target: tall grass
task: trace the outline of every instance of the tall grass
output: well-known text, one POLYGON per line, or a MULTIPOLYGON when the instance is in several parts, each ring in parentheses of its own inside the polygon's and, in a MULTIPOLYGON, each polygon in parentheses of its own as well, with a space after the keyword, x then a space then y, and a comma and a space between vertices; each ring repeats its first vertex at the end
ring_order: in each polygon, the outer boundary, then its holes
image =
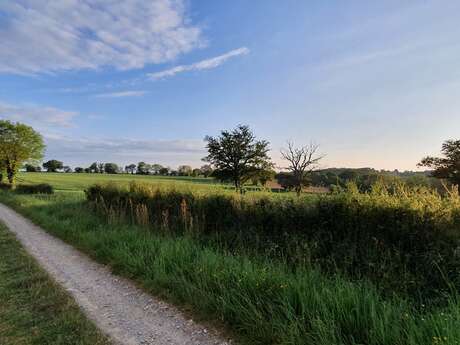
POLYGON ((312 267, 300 267, 294 269, 276 260, 261 256, 234 255, 210 244, 204 245, 191 233, 177 236, 165 235, 160 230, 147 232, 145 227, 123 223, 108 224, 106 220, 94 214, 84 201, 76 193, 45 196, 22 196, 0 192, 0 200, 9 204, 51 232, 88 253, 100 262, 107 263, 118 273, 136 280, 149 290, 191 307, 202 316, 223 322, 248 344, 259 344, 356 345, 360 344, 379 345, 406 345, 459 344, 460 334, 460 304, 453 294, 445 308, 418 309, 402 297, 383 298, 374 286, 364 281, 350 282, 340 276, 328 277, 312 267))
POLYGON ((248 254, 252 252, 286 262, 292 267, 320 267, 322 271, 334 274, 338 272, 356 280, 368 279, 375 283, 388 296, 398 293, 426 303, 443 303, 453 292, 460 290, 460 197, 455 189, 443 197, 432 190, 400 186, 390 190, 378 184, 369 193, 360 193, 352 185, 345 192, 332 195, 303 197, 281 196, 263 193, 243 196, 232 193, 171 188, 133 183, 127 187, 113 184, 92 186, 86 190, 87 199, 91 201, 94 207, 111 221, 125 221, 139 225, 149 225, 152 229, 166 233, 189 234, 204 243, 217 242, 227 251, 248 254))

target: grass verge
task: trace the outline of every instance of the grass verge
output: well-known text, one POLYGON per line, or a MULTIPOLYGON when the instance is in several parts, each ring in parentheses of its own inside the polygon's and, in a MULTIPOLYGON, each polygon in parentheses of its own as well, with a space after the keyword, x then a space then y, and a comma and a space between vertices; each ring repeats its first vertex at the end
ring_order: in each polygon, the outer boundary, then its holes
POLYGON ((0 200, 10 205, 52 233, 86 252, 99 261, 111 265, 115 272, 136 280, 148 290, 168 298, 182 305, 191 305, 196 313, 207 318, 220 320, 241 337, 242 341, 248 344, 319 345, 407 345, 460 344, 460 306, 454 296, 445 308, 426 311, 417 310, 404 298, 383 299, 375 287, 365 282, 350 282, 338 276, 331 279, 308 267, 292 269, 263 257, 249 257, 227 253, 211 246, 204 246, 186 235, 177 237, 165 236, 135 226, 123 224, 110 224, 90 211, 81 195, 60 193, 50 196, 23 196, 1 193, 0 200))
POLYGON ((106 345, 111 344, 82 313, 71 297, 66 293, 55 283, 50 278, 25 251, 12 234, 7 231, 4 225, 0 224, 0 344, 17 345, 47 344, 60 345, 106 345))

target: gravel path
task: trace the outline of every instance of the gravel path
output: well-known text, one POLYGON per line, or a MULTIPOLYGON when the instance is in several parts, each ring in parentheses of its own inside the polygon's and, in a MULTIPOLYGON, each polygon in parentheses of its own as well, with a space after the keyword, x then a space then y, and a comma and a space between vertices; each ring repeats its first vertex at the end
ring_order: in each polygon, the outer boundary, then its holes
POLYGON ((88 317, 93 320, 101 330, 112 338, 115 344, 132 345, 150 344, 161 345, 203 345, 230 344, 215 332, 197 324, 183 315, 175 308, 145 293, 128 280, 113 275, 106 267, 95 262, 75 249, 49 234, 9 208, 0 203, 0 218, 5 224, 17 237, 30 254, 35 257, 44 269, 71 294, 88 317))

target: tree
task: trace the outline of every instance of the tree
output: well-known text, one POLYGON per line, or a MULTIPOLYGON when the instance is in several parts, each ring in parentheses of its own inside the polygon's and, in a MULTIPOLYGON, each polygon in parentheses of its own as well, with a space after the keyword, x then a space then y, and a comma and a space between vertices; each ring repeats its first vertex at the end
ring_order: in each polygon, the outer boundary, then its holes
POLYGON ((63 169, 64 173, 70 173, 72 172, 72 168, 69 166, 63 166, 63 169))
POLYGON ((6 171, 8 180, 10 184, 14 184, 15 177, 19 168, 22 166, 25 161, 36 162, 42 159, 45 147, 42 136, 31 127, 20 123, 15 123, 5 120, 0 120, 0 159, 6 171))
POLYGON ((119 168, 117 164, 115 163, 106 163, 104 167, 105 171, 105 173, 110 174, 117 174, 119 170, 119 168))
POLYGON ((77 173, 82 173, 86 170, 81 167, 77 167, 73 170, 77 173))
POLYGON ((163 176, 169 175, 170 171, 170 168, 166 167, 164 167, 160 169, 159 172, 160 175, 165 175, 163 176))
POLYGON ((194 177, 200 177, 198 176, 202 175, 202 173, 201 169, 197 168, 195 168, 194 170, 193 168, 191 175, 194 177))
POLYGON ((242 192, 242 185, 250 179, 254 174, 272 164, 268 155, 269 149, 269 143, 264 140, 258 141, 248 126, 240 125, 231 131, 221 131, 220 137, 214 137, 208 136, 204 139, 207 143, 208 156, 202 159, 215 167, 214 176, 223 181, 232 181, 235 187, 238 191, 242 192))
POLYGON ((433 157, 429 156, 422 159, 418 166, 421 167, 428 167, 435 170, 432 171, 432 176, 438 178, 442 179, 446 179, 452 183, 456 185, 460 185, 460 140, 446 140, 442 145, 441 151, 444 157, 433 157))
POLYGON ((89 167, 89 169, 88 167, 90 173, 98 173, 99 171, 98 164, 97 162, 93 162, 89 167))
POLYGON ((151 167, 152 173, 156 175, 158 175, 163 167, 162 165, 158 164, 152 164, 151 167))
POLYGON ((105 164, 101 162, 102 163, 98 163, 97 165, 99 173, 103 174, 105 170, 105 164))
POLYGON ((50 160, 44 163, 43 164, 43 169, 44 167, 47 171, 48 172, 55 172, 60 169, 63 169, 63 162, 56 160, 50 160))
POLYGON ((319 145, 312 144, 296 148, 292 142, 288 142, 288 148, 281 150, 281 155, 284 160, 288 161, 289 165, 285 168, 292 173, 294 189, 299 197, 302 190, 302 187, 308 185, 308 175, 312 173, 318 167, 318 163, 324 156, 318 154, 319 145))
POLYGON ((267 183, 273 179, 275 177, 276 173, 271 167, 266 168, 268 169, 262 169, 260 170, 251 177, 251 180, 254 185, 256 185, 260 184, 265 187, 267 183))
POLYGON ((192 170, 191 166, 187 165, 182 165, 178 167, 178 172, 180 176, 191 176, 192 174, 192 170))
POLYGON ((38 166, 31 164, 27 163, 27 165, 26 163, 24 167, 27 173, 28 172, 40 172, 42 167, 38 166))
POLYGON ((213 170, 211 165, 207 164, 202 166, 201 166, 200 170, 202 175, 205 177, 209 177, 212 174, 213 170))
POLYGON ((144 162, 139 162, 137 166, 137 170, 136 173, 142 175, 148 175, 151 169, 151 165, 144 162))
POLYGON ((125 169, 126 173, 130 174, 134 174, 136 170, 136 164, 132 164, 125 166, 125 169))

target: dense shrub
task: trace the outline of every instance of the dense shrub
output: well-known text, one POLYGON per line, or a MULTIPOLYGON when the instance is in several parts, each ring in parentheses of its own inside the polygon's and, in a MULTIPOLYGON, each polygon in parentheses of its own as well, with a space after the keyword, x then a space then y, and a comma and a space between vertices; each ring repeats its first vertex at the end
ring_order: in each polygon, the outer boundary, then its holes
POLYGON ((54 190, 52 186, 48 184, 44 183, 40 184, 22 184, 18 185, 15 189, 16 192, 22 194, 53 194, 54 190))
POLYGON ((11 184, 5 183, 1 183, 0 181, 0 190, 11 190, 13 186, 11 184))
POLYGON ((433 191, 425 189, 409 189, 403 186, 390 191, 382 186, 375 186, 369 193, 360 193, 351 187, 345 192, 332 195, 299 198, 268 195, 256 196, 214 192, 210 193, 160 188, 150 185, 132 184, 129 188, 112 185, 95 185, 86 191, 87 198, 101 211, 112 219, 124 219, 137 224, 150 225, 168 232, 190 232, 205 241, 216 240, 228 251, 262 251, 265 255, 283 259, 294 265, 320 266, 323 271, 334 273, 339 271, 355 279, 370 279, 386 293, 404 293, 415 298, 430 297, 435 302, 449 295, 453 289, 460 290, 460 198, 456 190, 443 197, 433 191))

